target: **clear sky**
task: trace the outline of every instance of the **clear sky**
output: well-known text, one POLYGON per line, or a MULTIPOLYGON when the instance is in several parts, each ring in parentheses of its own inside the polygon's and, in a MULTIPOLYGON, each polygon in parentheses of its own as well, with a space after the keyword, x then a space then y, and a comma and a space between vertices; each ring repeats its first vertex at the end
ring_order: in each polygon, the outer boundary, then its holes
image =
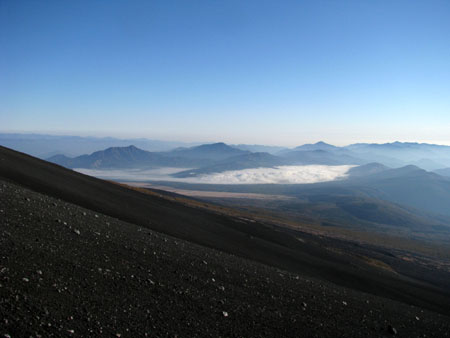
POLYGON ((0 130, 101 136, 140 137, 169 140, 198 141, 222 141, 232 143, 260 143, 292 146, 322 140, 339 145, 357 142, 417 141, 450 144, 450 1, 414 0, 246 1, 124 1, 34 1, 0 0, 0 130))

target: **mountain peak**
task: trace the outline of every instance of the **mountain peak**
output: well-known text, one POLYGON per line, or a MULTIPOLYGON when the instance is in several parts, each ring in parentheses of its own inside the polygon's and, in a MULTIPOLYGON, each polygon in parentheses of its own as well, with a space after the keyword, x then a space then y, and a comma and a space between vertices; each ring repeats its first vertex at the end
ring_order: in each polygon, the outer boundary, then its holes
POLYGON ((101 150, 93 153, 93 154, 108 153, 131 153, 142 152, 146 152, 146 151, 136 147, 137 146, 131 145, 127 146, 119 147, 110 147, 104 150, 101 150))
POLYGON ((329 150, 336 149, 337 147, 333 145, 320 141, 318 142, 313 144, 304 144, 293 149, 295 150, 306 151, 325 150, 329 150))
POLYGON ((104 151, 112 149, 122 150, 127 149, 140 149, 138 148, 137 147, 133 145, 128 145, 130 146, 117 146, 109 147, 105 149, 104 150, 104 151))
POLYGON ((216 143, 206 144, 200 145, 196 147, 193 147, 198 149, 201 148, 231 148, 231 147, 222 142, 218 142, 216 143))
POLYGON ((421 168, 415 165, 407 165, 397 169, 398 171, 407 172, 422 171, 426 171, 421 168))
POLYGON ((165 154, 169 156, 174 156, 186 158, 197 159, 205 159, 210 161, 217 160, 223 160, 230 157, 250 153, 247 151, 241 150, 228 145, 222 142, 216 142, 218 143, 205 144, 188 148, 179 148, 171 152, 165 154))

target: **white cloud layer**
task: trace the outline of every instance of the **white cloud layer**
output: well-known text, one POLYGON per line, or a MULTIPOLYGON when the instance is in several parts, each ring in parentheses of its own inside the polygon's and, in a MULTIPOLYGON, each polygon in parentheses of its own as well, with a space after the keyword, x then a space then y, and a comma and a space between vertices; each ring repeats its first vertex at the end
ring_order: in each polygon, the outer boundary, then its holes
POLYGON ((85 174, 105 179, 113 180, 152 181, 171 181, 191 183, 220 184, 305 184, 322 182, 345 178, 349 169, 354 166, 346 165, 337 166, 315 165, 307 165, 305 166, 283 166, 272 168, 260 168, 230 171, 219 173, 209 174, 188 178, 174 178, 169 175, 183 170, 179 168, 164 168, 145 170, 107 170, 85 169, 74 169, 85 174))
POLYGON ((192 179, 198 183, 223 184, 300 184, 324 182, 346 177, 346 174, 352 166, 337 166, 315 165, 309 165, 305 166, 282 166, 274 168, 260 168, 240 170, 204 175, 192 179))

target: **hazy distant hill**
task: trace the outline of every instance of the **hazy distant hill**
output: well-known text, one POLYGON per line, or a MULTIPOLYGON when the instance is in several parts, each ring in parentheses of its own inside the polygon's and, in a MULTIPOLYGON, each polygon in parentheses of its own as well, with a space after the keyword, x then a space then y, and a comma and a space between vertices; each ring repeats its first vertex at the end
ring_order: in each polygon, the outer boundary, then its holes
POLYGON ((109 137, 98 137, 64 136, 37 134, 16 134, 0 133, 0 145, 2 145, 28 154, 42 158, 48 158, 55 155, 60 154, 72 157, 77 156, 112 147, 123 147, 132 144, 141 149, 149 151, 167 151, 182 146, 192 146, 196 143, 189 143, 165 141, 146 139, 142 138, 134 139, 121 139, 109 137))
POLYGON ((437 174, 423 170, 415 166, 410 165, 401 168, 385 170, 374 174, 350 180, 349 184, 356 184, 363 187, 373 188, 378 193, 377 197, 393 202, 423 210, 440 214, 450 215, 450 180, 437 174))
POLYGON ((127 147, 112 147, 101 151, 97 151, 89 155, 82 155, 74 158, 70 158, 63 155, 57 155, 49 158, 48 161, 70 168, 127 168, 134 167, 151 166, 165 164, 169 164, 163 157, 157 153, 154 153, 142 150, 134 146, 129 146, 127 147))
POLYGON ((271 167, 288 164, 288 161, 276 156, 266 153, 249 153, 226 159, 210 166, 202 167, 197 169, 189 170, 173 174, 174 177, 182 178, 187 177, 193 177, 197 175, 204 174, 216 173, 221 172, 232 170, 239 170, 253 168, 264 168, 271 167))
POLYGON ((321 141, 314 144, 306 144, 293 148, 294 149, 280 151, 277 155, 289 160, 292 164, 301 165, 315 164, 330 165, 355 164, 363 164, 372 161, 368 161, 360 158, 346 148, 335 146, 321 141))
MULTIPOLYGON (((397 142, 381 144, 357 143, 342 147, 338 147, 321 141, 314 144, 305 144, 292 149, 284 149, 276 154, 282 156, 297 151, 326 151, 333 154, 349 158, 358 159, 360 163, 364 163, 377 162, 390 167, 401 167, 409 164, 413 164, 427 170, 432 170, 439 169, 450 166, 450 146, 418 143, 397 142)), ((331 162, 336 163, 336 161, 331 162)))
POLYGON ((48 161, 70 168, 101 168, 105 169, 120 168, 140 168, 163 167, 178 167, 182 168, 207 166, 222 160, 239 155, 251 154, 248 152, 233 148, 222 143, 215 144, 203 145, 190 148, 181 148, 168 152, 149 152, 138 148, 132 145, 125 147, 113 147, 103 150, 95 152, 89 155, 83 155, 73 158, 62 155, 56 155, 48 158, 48 161))
POLYGON ((289 161, 291 165, 308 165, 312 164, 333 165, 361 164, 365 163, 365 161, 355 157, 345 154, 341 154, 323 150, 316 150, 308 151, 298 150, 284 153, 280 156, 289 161))
POLYGON ((434 171, 436 173, 443 176, 449 176, 450 178, 450 168, 446 168, 442 169, 438 169, 434 171))
POLYGON ((390 169, 386 166, 382 164, 374 162, 375 163, 369 163, 367 164, 354 167, 349 170, 348 173, 350 177, 359 177, 371 175, 382 172, 390 169))
POLYGON ((187 148, 179 148, 165 153, 165 155, 193 159, 204 159, 216 161, 219 160, 223 160, 231 157, 245 154, 249 154, 251 152, 242 150, 229 146, 224 143, 215 143, 213 144, 206 144, 198 146, 187 148))
POLYGON ((436 160, 429 159, 425 158, 415 161, 411 161, 410 164, 417 166, 423 169, 431 171, 439 169, 445 168, 446 165, 442 163, 440 163, 436 160))
POLYGON ((255 145, 237 144, 239 145, 231 145, 234 147, 243 150, 253 152, 260 152, 272 154, 276 154, 280 152, 281 151, 289 150, 288 148, 279 146, 256 145, 255 145))
POLYGON ((114 147, 104 150, 95 152, 89 155, 82 155, 74 158, 70 158, 63 155, 52 156, 46 160, 63 166, 69 168, 85 168, 108 169, 122 169, 129 168, 138 169, 164 167, 178 167, 182 168, 205 165, 212 162, 204 159, 192 159, 172 156, 168 156, 164 153, 160 152, 149 152, 138 148, 134 146, 126 147, 114 147))
POLYGON ((318 150, 333 151, 337 149, 339 149, 339 147, 326 143, 322 141, 320 141, 314 144, 305 144, 297 147, 292 150, 295 151, 313 151, 318 150))
POLYGON ((378 144, 367 144, 363 143, 346 146, 345 148, 351 151, 357 156, 366 159, 370 158, 372 161, 376 161, 392 167, 399 166, 399 164, 405 165, 410 164, 415 164, 427 170, 432 170, 448 166, 450 166, 450 147, 448 146, 421 143, 397 142, 392 143, 378 144))

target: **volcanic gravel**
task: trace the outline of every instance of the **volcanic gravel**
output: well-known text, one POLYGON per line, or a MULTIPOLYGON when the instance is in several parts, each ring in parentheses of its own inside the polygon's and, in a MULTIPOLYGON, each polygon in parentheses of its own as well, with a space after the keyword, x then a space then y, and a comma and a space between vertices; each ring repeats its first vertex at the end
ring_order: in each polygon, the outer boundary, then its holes
POLYGON ((340 287, 333 284, 280 270, 165 235, 91 211, 27 189, 6 181, 0 181, 0 335, 7 337, 233 337, 444 337, 450 336, 450 318, 409 305, 340 287))

